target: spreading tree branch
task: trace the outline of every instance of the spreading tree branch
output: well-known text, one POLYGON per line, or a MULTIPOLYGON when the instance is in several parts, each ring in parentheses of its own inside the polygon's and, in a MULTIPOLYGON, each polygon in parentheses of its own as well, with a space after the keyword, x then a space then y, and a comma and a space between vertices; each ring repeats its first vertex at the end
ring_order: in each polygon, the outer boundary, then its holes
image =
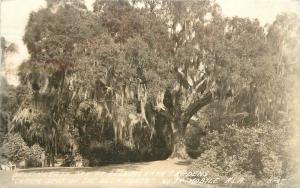
POLYGON ((199 97, 198 97, 192 102, 188 106, 184 111, 183 116, 183 122, 188 123, 192 116, 197 113, 200 109, 212 102, 213 98, 213 96, 211 92, 209 90, 202 95, 199 97))

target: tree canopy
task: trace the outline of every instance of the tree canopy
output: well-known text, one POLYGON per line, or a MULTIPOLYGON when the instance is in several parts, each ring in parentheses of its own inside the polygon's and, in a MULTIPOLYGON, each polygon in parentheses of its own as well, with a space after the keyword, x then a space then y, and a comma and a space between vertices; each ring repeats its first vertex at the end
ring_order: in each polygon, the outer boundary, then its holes
POLYGON ((53 162, 58 153, 69 153, 86 155, 100 143, 108 143, 109 147, 127 147, 143 153, 156 152, 159 147, 169 148, 160 157, 173 157, 188 158, 185 145, 187 128, 194 123, 201 124, 204 116, 217 126, 225 122, 240 121, 243 126, 254 126, 267 121, 278 123, 281 112, 286 112, 286 81, 295 69, 288 63, 296 60, 288 49, 299 48, 292 38, 298 36, 290 31, 297 31, 295 21, 296 17, 285 15, 278 16, 277 20, 267 29, 261 26, 257 19, 222 16, 221 8, 214 2, 207 0, 175 1, 107 1, 97 0, 94 4, 94 10, 89 12, 81 1, 48 1, 47 8, 31 13, 23 39, 30 54, 30 59, 22 64, 19 74, 21 83, 24 85, 22 94, 23 100, 13 120, 14 130, 20 132, 27 142, 33 144, 37 142, 44 147, 53 162))

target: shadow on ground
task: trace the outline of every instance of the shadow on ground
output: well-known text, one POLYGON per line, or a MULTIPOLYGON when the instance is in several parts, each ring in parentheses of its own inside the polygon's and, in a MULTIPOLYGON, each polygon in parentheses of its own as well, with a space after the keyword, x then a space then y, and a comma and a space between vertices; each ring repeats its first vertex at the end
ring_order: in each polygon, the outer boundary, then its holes
POLYGON ((53 167, 37 168, 25 169, 19 170, 19 172, 28 173, 39 173, 46 172, 44 173, 51 172, 66 172, 70 173, 74 172, 91 172, 95 171, 108 172, 106 173, 113 172, 123 170, 134 171, 138 171, 143 167, 146 165, 147 165, 151 164, 146 162, 144 163, 130 163, 111 165, 107 165, 99 167, 53 167))

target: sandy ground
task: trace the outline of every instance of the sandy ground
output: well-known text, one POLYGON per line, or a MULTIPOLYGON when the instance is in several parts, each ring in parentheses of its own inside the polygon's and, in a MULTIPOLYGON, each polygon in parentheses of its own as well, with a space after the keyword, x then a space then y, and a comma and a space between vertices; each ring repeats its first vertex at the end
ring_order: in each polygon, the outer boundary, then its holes
POLYGON ((15 188, 20 187, 24 188, 39 187, 80 187, 121 188, 132 188, 136 187, 141 188, 168 188, 172 187, 181 188, 187 188, 191 187, 206 188, 204 185, 193 185, 189 182, 184 182, 181 177, 185 173, 190 162, 188 161, 175 160, 167 160, 150 162, 113 165, 91 168, 86 167, 84 168, 63 168, 59 167, 49 168, 37 168, 33 169, 19 170, 12 172, 0 172, 0 188, 15 188))

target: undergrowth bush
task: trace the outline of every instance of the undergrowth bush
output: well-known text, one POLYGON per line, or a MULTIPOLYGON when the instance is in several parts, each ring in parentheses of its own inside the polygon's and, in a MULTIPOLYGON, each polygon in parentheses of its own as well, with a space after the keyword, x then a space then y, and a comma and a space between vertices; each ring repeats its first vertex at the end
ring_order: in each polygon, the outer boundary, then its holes
POLYGON ((27 164, 26 162, 27 167, 41 167, 42 165, 42 161, 41 157, 43 152, 44 152, 44 149, 39 146, 38 144, 34 144, 34 145, 30 147, 27 157, 27 164))
POLYGON ((238 176, 240 175, 246 177, 254 177, 257 179, 283 179, 287 174, 288 163, 287 150, 287 130, 283 127, 277 127, 269 123, 266 124, 261 124, 254 127, 240 127, 235 124, 226 126, 220 131, 213 131, 209 133, 203 138, 201 139, 200 150, 204 151, 201 155, 191 166, 191 171, 198 171, 202 169, 210 169, 210 171, 221 176, 226 177, 238 176))
POLYGON ((0 162, 5 164, 6 163, 10 162, 17 163, 22 161, 26 161, 26 167, 37 167, 42 166, 41 157, 42 153, 44 150, 37 144, 35 144, 30 147, 26 144, 22 137, 18 134, 11 134, 13 135, 8 135, 6 139, 4 141, 0 149, 0 162))
POLYGON ((14 135, 9 135, 4 141, 2 146, 1 147, 1 158, 5 159, 6 161, 17 162, 21 161, 26 159, 29 153, 29 148, 28 146, 23 139, 19 134, 12 134, 14 135))

